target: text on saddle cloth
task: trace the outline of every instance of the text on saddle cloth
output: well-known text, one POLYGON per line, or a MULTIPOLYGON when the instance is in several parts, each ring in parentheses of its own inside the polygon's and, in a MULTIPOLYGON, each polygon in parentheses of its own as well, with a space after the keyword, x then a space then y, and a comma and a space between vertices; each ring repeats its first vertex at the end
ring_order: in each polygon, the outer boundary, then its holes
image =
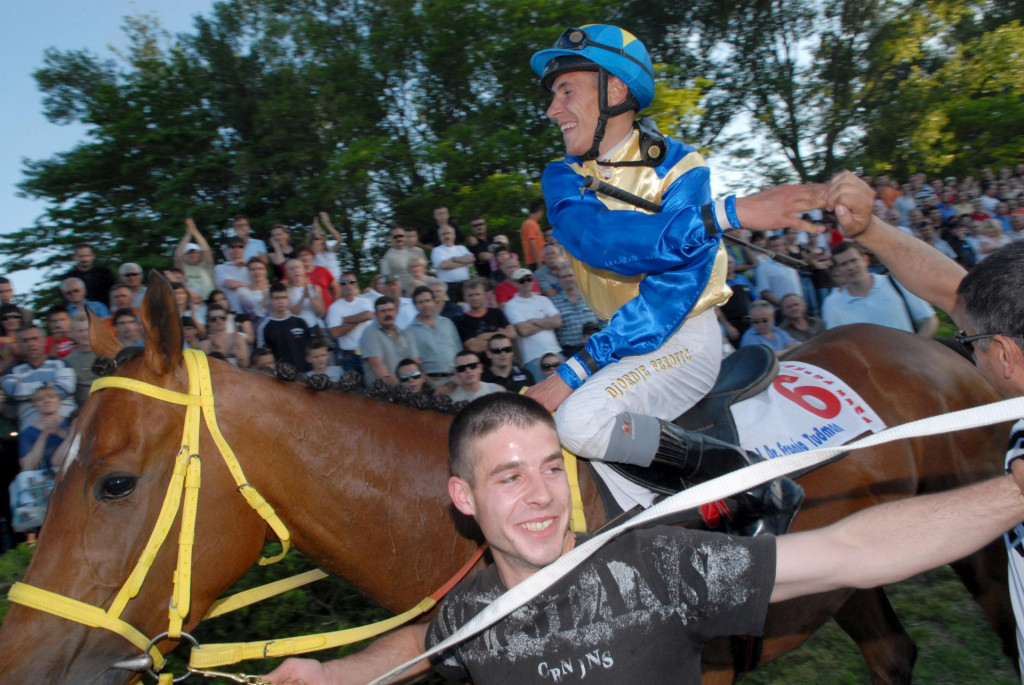
POLYGON ((766 458, 774 458, 822 448, 843 445, 866 433, 876 433, 888 427, 866 401, 843 380, 822 368, 798 361, 784 361, 779 364, 778 375, 765 391, 751 398, 738 402, 731 407, 743 448, 766 458))

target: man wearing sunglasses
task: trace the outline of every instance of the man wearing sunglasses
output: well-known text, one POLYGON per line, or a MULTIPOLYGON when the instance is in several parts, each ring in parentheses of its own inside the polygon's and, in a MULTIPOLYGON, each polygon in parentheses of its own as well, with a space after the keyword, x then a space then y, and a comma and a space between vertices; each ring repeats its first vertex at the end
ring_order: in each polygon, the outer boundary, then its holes
POLYGON ((483 364, 477 354, 471 351, 463 349, 455 355, 455 375, 458 386, 449 395, 453 402, 470 401, 486 395, 506 391, 502 386, 492 383, 481 381, 483 369, 483 364))
MULTIPOLYGON (((831 181, 827 197, 829 207, 834 208, 843 234, 873 252, 889 269, 892 275, 911 292, 948 313, 961 328, 955 337, 966 352, 972 356, 980 372, 1007 398, 1024 396, 1024 277, 1024 242, 1013 243, 992 254, 969 272, 928 244, 891 226, 871 213, 876 194, 866 183, 850 172, 844 172, 831 181)), ((1019 524, 1005 535, 1009 559, 1011 598, 1017 622, 1018 651, 1024 656, 1024 635, 1021 630, 1024 606, 1024 524, 1019 524)), ((1013 426, 1004 465, 1024 492, 1024 419, 1013 426)))
MULTIPOLYGON (((790 226, 813 232, 816 227, 799 215, 822 205, 824 186, 783 186, 747 197, 711 201, 709 171, 696 148, 661 135, 653 123, 636 115, 654 101, 654 67, 644 45, 631 33, 613 25, 592 25, 567 29, 552 48, 534 53, 530 65, 553 96, 547 114, 562 131, 567 158, 548 165, 541 181, 555 240, 564 247, 587 305, 610 325, 591 336, 584 347, 529 393, 552 411, 565 402, 555 418, 563 445, 592 460, 624 509, 652 504, 654 494, 615 475, 603 461, 616 461, 643 468, 656 464, 698 483, 746 465, 753 458, 735 446, 697 438, 673 425, 670 421, 698 401, 712 386, 720 365, 722 344, 713 309, 731 294, 725 283, 727 261, 721 238, 723 230, 740 227, 767 230, 790 226), (589 176, 659 207, 657 214, 589 189, 589 176), (627 393, 608 392, 617 379, 644 379, 627 384, 627 393)), ((746 532, 785 532, 803 496, 798 486, 789 481, 765 485, 742 498, 746 532)))
POLYGON ((534 385, 534 378, 530 372, 514 363, 515 359, 515 350, 512 340, 503 334, 499 333, 493 335, 486 344, 486 354, 489 364, 482 374, 482 381, 499 385, 511 392, 519 393, 522 389, 534 385))
POLYGON ((505 303, 504 310, 509 322, 516 327, 520 356, 527 370, 536 378, 540 377, 540 359, 547 352, 561 352, 555 331, 562 326, 561 315, 548 297, 534 293, 535 280, 530 269, 521 268, 510 274, 510 279, 517 289, 517 295, 505 303))

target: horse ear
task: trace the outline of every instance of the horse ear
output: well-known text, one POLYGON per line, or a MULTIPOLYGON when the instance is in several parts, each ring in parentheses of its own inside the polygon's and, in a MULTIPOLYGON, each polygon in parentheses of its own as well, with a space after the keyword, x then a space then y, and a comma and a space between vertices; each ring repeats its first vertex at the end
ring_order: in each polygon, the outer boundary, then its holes
POLYGON ((100 317, 89 307, 85 306, 89 322, 89 329, 90 347, 94 354, 112 359, 114 359, 123 346, 104 323, 100 317))
POLYGON ((152 270, 148 280, 148 287, 141 307, 141 321, 145 334, 145 341, 144 364, 157 374, 166 374, 177 368, 181 361, 183 353, 183 332, 169 281, 158 270, 152 270))

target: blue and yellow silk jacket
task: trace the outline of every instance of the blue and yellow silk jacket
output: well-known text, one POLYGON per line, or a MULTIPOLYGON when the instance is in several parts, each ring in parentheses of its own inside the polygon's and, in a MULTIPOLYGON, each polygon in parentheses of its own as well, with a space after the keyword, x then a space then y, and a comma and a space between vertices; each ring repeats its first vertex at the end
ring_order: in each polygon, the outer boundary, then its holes
MULTIPOLYGON (((610 167, 572 157, 547 165, 541 181, 554 238, 565 248, 586 302, 600 317, 610 319, 608 327, 592 335, 583 352, 562 366, 558 373, 573 389, 582 385, 587 373, 628 356, 656 351, 687 318, 728 300, 731 291, 726 284, 727 259, 720 233, 709 235, 701 216, 701 206, 711 203, 709 171, 701 155, 692 147, 669 137, 663 163, 654 167, 610 167), (661 213, 654 214, 583 188, 584 177, 591 175, 661 206, 661 213)), ((639 133, 635 130, 613 155, 611 162, 639 160, 639 133)))

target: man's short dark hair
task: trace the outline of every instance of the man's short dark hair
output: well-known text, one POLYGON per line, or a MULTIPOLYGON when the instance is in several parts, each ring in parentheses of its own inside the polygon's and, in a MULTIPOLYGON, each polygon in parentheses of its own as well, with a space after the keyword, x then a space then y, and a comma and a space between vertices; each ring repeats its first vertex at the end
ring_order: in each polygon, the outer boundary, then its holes
POLYGON ((47 318, 55 314, 63 313, 71 315, 67 306, 63 304, 55 304, 48 309, 46 314, 47 318))
POLYGON ((530 203, 529 208, 529 213, 534 213, 540 209, 545 207, 545 200, 542 198, 537 198, 530 203))
MULTIPOLYGON (((996 251, 972 268, 958 286, 957 294, 963 301, 969 321, 977 334, 998 333, 1011 337, 1024 351, 1024 300, 1020 297, 1024 289, 1024 242, 1015 242, 996 251)), ((975 343, 984 350, 990 340, 982 339, 975 343)))
POLYGON ((380 307, 389 304, 396 304, 395 299, 388 295, 384 295, 376 299, 374 303, 374 309, 376 310, 380 307))
MULTIPOLYGON (((138 321, 138 318, 134 311, 130 308, 119 308, 114 313, 111 319, 115 326, 120 318, 126 316, 138 321)), ((211 305, 211 309, 216 306, 218 305, 211 305)))
POLYGON ((473 289, 483 288, 485 292, 492 285, 488 279, 481 277, 474 277, 463 283, 463 292, 473 289))
POLYGON ((10 284, 10 280, 6 277, 4 276, 0 276, 0 284, 1 284, 5 285, 10 284))
POLYGON ((87 248, 93 251, 93 246, 87 242, 80 242, 73 244, 72 249, 74 251, 87 248))
POLYGON ((305 346, 305 351, 308 353, 320 349, 330 349, 330 347, 326 341, 319 337, 312 337, 307 342, 305 346))
POLYGON ((837 244, 832 250, 832 254, 833 258, 838 255, 849 250, 856 250, 859 254, 863 256, 867 254, 864 248, 860 244, 853 241, 845 240, 837 244))
POLYGON ((413 291, 411 299, 415 302, 416 298, 421 295, 425 293, 430 295, 433 300, 433 291, 427 286, 418 286, 413 291))
POLYGON ((501 333, 497 333, 489 338, 488 348, 491 342, 503 340, 507 341, 511 343, 511 339, 507 336, 501 333))
POLYGON ((396 375, 398 369, 404 366, 410 365, 414 365, 418 370, 422 371, 421 364, 413 359, 408 358, 404 358, 396 364, 395 371, 396 375))
POLYGON ((449 429, 449 456, 451 473, 474 486, 472 455, 473 445, 476 441, 506 426, 510 426, 526 430, 542 424, 553 431, 557 430, 552 415, 538 402, 523 395, 503 392, 490 394, 473 401, 457 414, 449 429))
POLYGON ((288 287, 286 284, 279 282, 270 285, 269 290, 270 293, 273 294, 282 292, 287 293, 288 291, 288 287))

